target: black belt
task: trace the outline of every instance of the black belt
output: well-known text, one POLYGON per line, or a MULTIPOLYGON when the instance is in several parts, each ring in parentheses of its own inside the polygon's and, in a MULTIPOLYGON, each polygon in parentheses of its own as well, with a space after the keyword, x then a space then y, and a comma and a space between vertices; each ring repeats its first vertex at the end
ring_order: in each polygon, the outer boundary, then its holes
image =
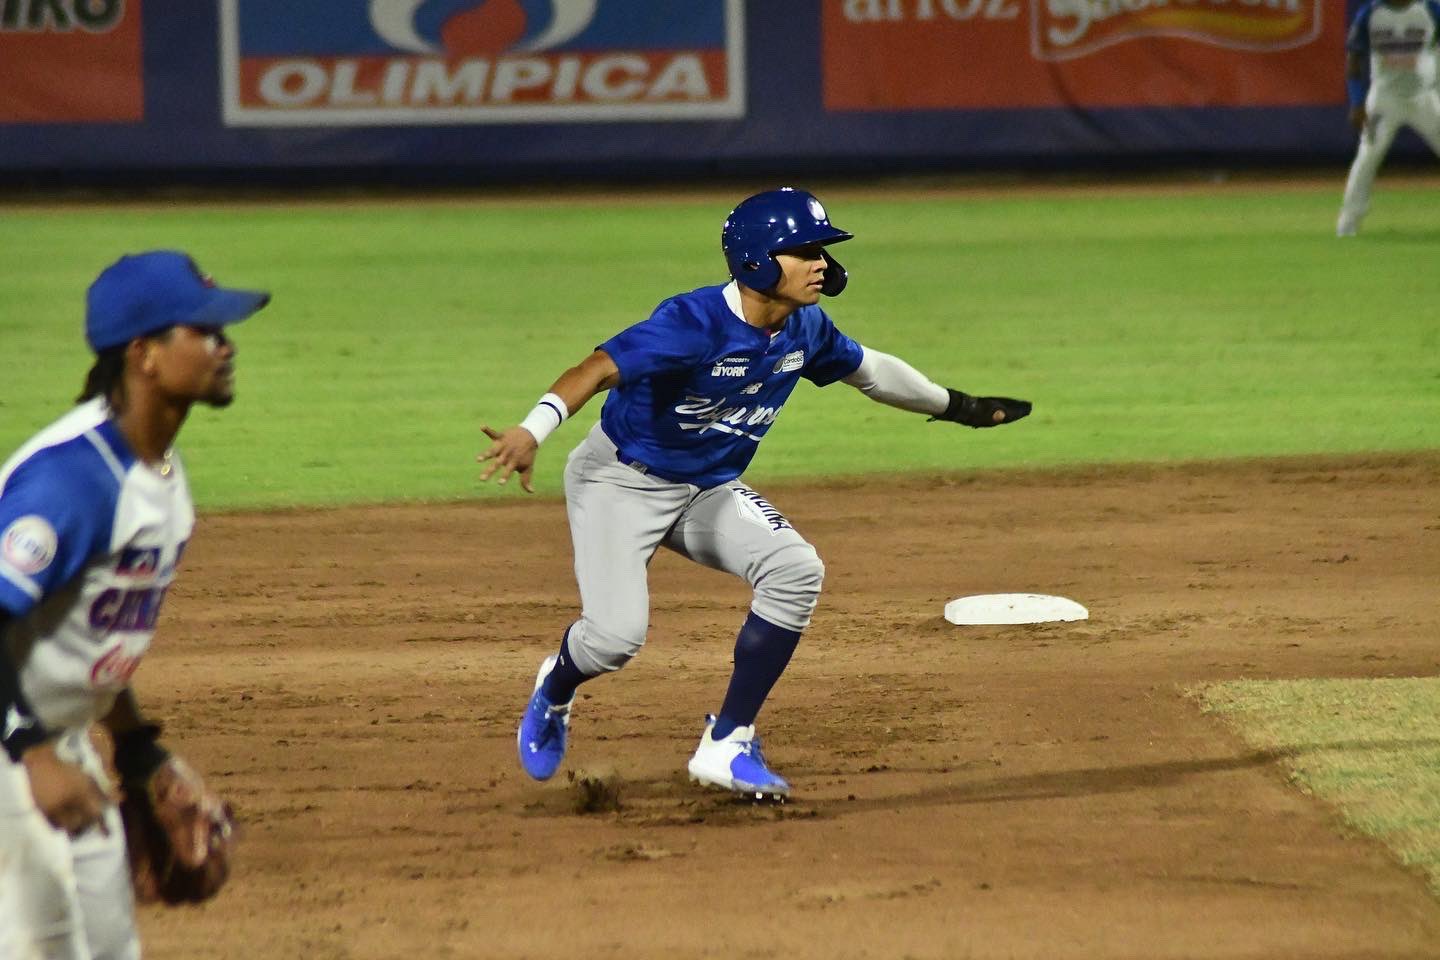
POLYGON ((626 457, 617 447, 616 454, 617 461, 623 465, 631 468, 642 474, 650 474, 650 469, 648 465, 640 461, 626 457))

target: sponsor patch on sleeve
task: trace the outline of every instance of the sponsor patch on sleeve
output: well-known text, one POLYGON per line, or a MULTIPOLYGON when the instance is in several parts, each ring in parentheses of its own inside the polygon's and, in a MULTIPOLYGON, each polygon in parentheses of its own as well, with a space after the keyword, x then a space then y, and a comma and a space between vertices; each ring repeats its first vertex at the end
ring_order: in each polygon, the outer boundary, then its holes
POLYGON ((31 514, 15 519, 0 535, 0 557, 15 570, 27 576, 34 576, 45 570, 56 559, 57 537, 55 530, 48 520, 39 515, 31 514))
POLYGON ((804 365, 805 355, 803 350, 799 350, 788 353, 775 364, 773 371, 775 373, 788 372, 801 369, 804 365))

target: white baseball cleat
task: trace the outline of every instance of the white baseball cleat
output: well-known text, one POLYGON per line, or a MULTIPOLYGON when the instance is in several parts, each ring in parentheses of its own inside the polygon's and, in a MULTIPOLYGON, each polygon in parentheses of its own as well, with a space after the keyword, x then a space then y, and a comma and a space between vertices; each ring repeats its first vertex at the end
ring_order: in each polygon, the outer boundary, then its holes
POLYGON ((784 779, 769 769, 762 755, 760 741, 753 726, 739 727, 718 741, 711 737, 716 717, 710 714, 698 747, 687 766, 691 780, 705 785, 718 787, 738 794, 757 798, 787 798, 791 787, 784 779))

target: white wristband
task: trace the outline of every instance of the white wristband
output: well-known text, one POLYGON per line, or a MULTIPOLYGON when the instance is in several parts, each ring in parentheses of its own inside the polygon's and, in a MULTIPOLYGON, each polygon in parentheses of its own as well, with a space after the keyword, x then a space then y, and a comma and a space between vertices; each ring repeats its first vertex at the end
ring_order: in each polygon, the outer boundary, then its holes
POLYGON ((548 393, 541 397, 538 403, 519 425, 532 434, 538 446, 569 416, 565 402, 555 393, 548 393))

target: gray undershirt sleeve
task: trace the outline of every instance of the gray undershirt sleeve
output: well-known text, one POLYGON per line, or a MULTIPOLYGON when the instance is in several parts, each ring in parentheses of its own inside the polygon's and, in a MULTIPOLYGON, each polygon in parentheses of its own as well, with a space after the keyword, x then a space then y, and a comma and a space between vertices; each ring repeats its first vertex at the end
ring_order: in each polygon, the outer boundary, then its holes
POLYGON ((904 361, 891 355, 862 346, 863 354, 859 367, 842 381, 860 390, 872 400, 912 412, 936 415, 943 413, 949 405, 949 394, 947 389, 935 383, 904 361))

